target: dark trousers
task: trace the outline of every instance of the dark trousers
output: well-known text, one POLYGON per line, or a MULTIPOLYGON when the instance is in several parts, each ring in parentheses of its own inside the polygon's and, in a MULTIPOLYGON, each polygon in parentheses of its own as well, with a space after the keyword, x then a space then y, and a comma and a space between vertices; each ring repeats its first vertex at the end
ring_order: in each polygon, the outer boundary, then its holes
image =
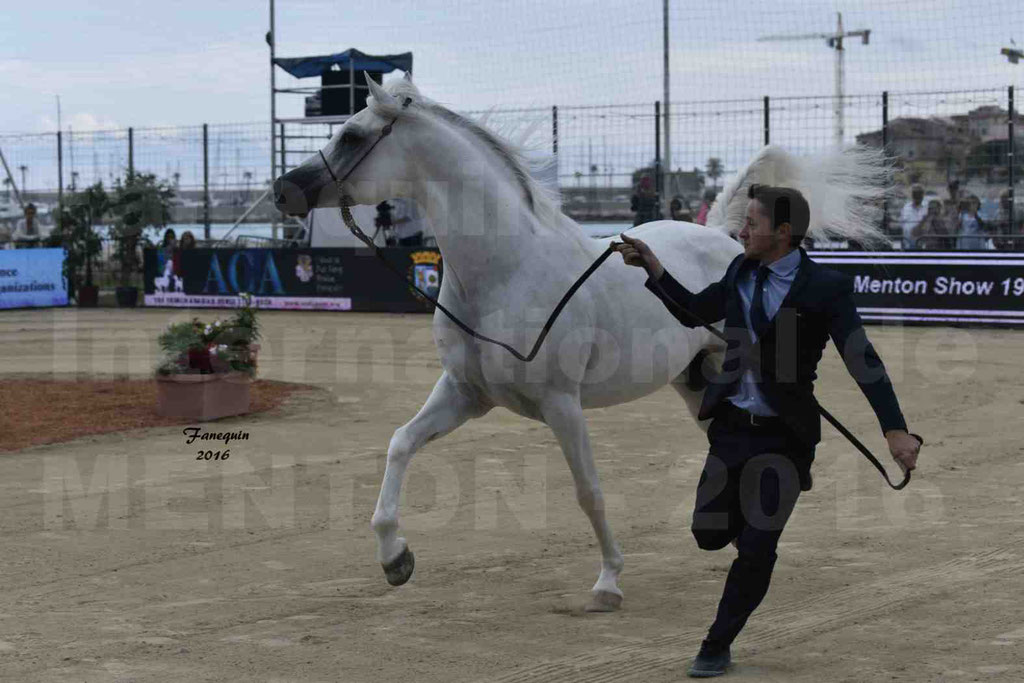
POLYGON ((715 417, 708 431, 710 450, 699 482, 692 527, 692 532, 700 548, 706 550, 719 550, 735 540, 739 553, 730 568, 715 620, 709 631, 706 645, 713 651, 729 647, 767 592, 776 558, 777 544, 801 490, 801 471, 809 471, 814 449, 806 446, 785 426, 755 427, 722 417, 715 417))

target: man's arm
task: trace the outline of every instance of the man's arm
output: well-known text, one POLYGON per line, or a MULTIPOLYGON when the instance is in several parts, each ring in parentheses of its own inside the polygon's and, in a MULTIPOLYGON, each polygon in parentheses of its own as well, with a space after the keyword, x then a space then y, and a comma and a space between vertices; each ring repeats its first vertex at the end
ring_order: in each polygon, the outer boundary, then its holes
POLYGON ((906 424, 891 383, 881 360, 867 336, 853 300, 853 278, 844 278, 839 295, 833 305, 829 325, 829 333, 843 359, 848 371, 857 383, 872 407, 880 423, 883 433, 893 430, 906 431, 906 424))
POLYGON ((692 328, 716 322, 725 317, 727 287, 725 283, 726 278, 714 283, 697 293, 691 292, 672 277, 668 272, 664 271, 659 279, 648 277, 645 286, 656 295, 679 322, 685 326, 692 328), (679 310, 681 308, 694 315, 687 315, 679 310), (665 295, 660 291, 657 285, 661 286, 665 295))

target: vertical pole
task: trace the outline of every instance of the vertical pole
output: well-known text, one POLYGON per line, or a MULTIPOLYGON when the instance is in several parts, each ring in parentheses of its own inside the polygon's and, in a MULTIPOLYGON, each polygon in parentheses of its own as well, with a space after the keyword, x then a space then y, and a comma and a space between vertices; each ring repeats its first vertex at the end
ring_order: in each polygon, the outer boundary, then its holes
POLYGON ((58 180, 58 221, 57 225, 58 229, 62 229, 62 225, 63 187, 63 165, 62 132, 58 129, 57 136, 57 158, 58 180))
MULTIPOLYGON (((1009 112, 1008 123, 1008 140, 1009 144, 1008 153, 1008 161, 1009 165, 1008 174, 1009 214, 1007 231, 1013 235, 1015 227, 1014 222, 1015 214, 1014 210, 1015 206, 1014 199, 1015 187, 1015 160, 1014 119, 1015 115, 1014 94, 1014 86, 1008 86, 1008 108, 1009 112)), ((1014 245, 1019 249, 1020 243, 1015 241, 1014 245)))
POLYGON ((129 126, 128 131, 128 174, 130 180, 134 175, 134 161, 133 128, 129 126))
MULTIPOLYGON (((670 64, 669 41, 669 13, 668 0, 663 0, 663 86, 664 116, 664 133, 665 143, 664 166, 667 173, 671 174, 670 113, 670 64)), ((665 193, 665 210, 664 215, 668 215, 668 192, 667 184, 662 181, 662 189, 665 193)))
POLYGON ((204 223, 204 240, 211 240, 211 235, 209 177, 209 159, 208 128, 208 124, 204 123, 203 126, 203 189, 204 223))
POLYGON ((553 145, 553 154, 557 159, 558 151, 558 107, 556 105, 552 107, 552 123, 553 145))
POLYGON ((286 148, 285 129, 285 125, 283 122, 279 124, 279 136, 281 141, 280 158, 280 169, 282 174, 286 173, 288 170, 286 163, 286 148))
POLYGON ((660 114, 661 110, 661 105, 660 101, 655 101, 655 145, 655 186, 656 192, 660 193, 662 188, 662 180, 663 182, 661 159, 661 147, 660 143, 661 139, 661 118, 660 114))
POLYGON ((770 145, 770 101, 769 96, 764 96, 763 108, 764 128, 764 145, 770 145))
MULTIPOLYGON (((888 91, 883 91, 882 96, 882 146, 883 154, 888 155, 888 91)), ((888 204, 887 200, 883 200, 883 223, 882 227, 884 235, 889 233, 889 227, 888 204)))
POLYGON ((269 0, 270 25, 270 29, 267 35, 267 40, 270 50, 270 112, 271 116, 270 127, 270 139, 271 183, 277 177, 276 168, 276 153, 275 136, 276 110, 276 77, 274 59, 275 61, 275 45, 276 41, 275 30, 275 17, 274 0, 269 0))
MULTIPOLYGON (((355 84, 354 61, 353 56, 350 51, 349 56, 349 82, 350 98, 349 115, 355 115, 355 100, 354 96, 355 88, 355 84)), ((283 144, 283 138, 282 140, 282 146, 283 144)))

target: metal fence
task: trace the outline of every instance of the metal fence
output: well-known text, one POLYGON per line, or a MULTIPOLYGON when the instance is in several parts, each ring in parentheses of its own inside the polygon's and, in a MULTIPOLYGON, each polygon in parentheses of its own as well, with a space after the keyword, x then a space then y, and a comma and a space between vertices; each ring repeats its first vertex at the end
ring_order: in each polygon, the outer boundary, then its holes
MULTIPOLYGON (((560 106, 471 112, 499 131, 536 130, 532 140, 556 156, 565 212, 577 219, 629 220, 629 197, 644 172, 660 177, 663 200, 678 194, 693 206, 707 189, 718 189, 768 141, 800 154, 823 149, 837 142, 837 104, 842 104, 842 141, 886 148, 900 160, 898 179, 905 187, 918 182, 937 197, 946 199, 948 183, 959 180, 961 193, 979 197, 982 216, 995 221, 1014 205, 1014 187, 1022 174, 1013 152, 1024 134, 1015 111, 1013 88, 944 92, 894 92, 836 97, 798 97, 672 102, 667 118, 672 128, 671 174, 658 174, 664 158, 661 132, 666 118, 659 103, 598 106, 560 106), (717 159, 718 171, 708 174, 710 159, 717 159)), ((56 203, 58 187, 74 190, 100 180, 108 185, 129 170, 154 173, 177 188, 176 223, 230 222, 236 219, 270 184, 270 145, 266 122, 0 136, 0 146, 23 193, 35 202, 56 203)), ((288 137, 278 165, 291 166, 324 144, 337 125, 305 126, 301 135, 288 137)), ((267 222, 277 218, 270 202, 248 217, 250 222, 267 222)), ((890 227, 898 227, 899 205, 890 207, 890 227)), ((1016 223, 1006 230, 1020 231, 1016 223)), ((7 178, 3 190, 10 195, 7 178)))

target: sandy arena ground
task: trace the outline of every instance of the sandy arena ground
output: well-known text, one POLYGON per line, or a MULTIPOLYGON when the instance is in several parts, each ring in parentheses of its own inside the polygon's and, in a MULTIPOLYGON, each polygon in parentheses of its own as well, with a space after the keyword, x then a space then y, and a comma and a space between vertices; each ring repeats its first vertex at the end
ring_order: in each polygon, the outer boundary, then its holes
MULTIPOLYGON (((25 449, 0 456, 0 681, 587 681, 680 681, 711 618, 734 550, 701 553, 687 530, 706 439, 668 387, 636 403, 587 413, 612 525, 626 554, 623 609, 616 614, 584 615, 581 610, 599 568, 599 555, 560 452, 548 428, 499 409, 423 449, 412 464, 401 519, 418 564, 411 583, 394 590, 383 581, 369 524, 390 435, 417 411, 440 372, 425 315, 264 313, 262 377, 315 384, 273 414, 225 420, 207 428, 249 432, 249 440, 231 442, 229 461, 196 461, 200 443, 187 445, 179 427, 161 427, 25 449)), ((893 376, 909 425, 927 439, 918 475, 905 493, 890 492, 872 468, 826 423, 814 471, 815 489, 802 497, 783 537, 772 590, 734 647, 734 681, 1024 681, 1024 443, 1024 332, 872 327, 869 332, 893 376)), ((0 313, 0 374, 145 376, 155 364, 157 331, 187 311, 67 309, 0 313)), ((830 346, 820 370, 818 397, 880 454, 885 447, 874 416, 830 346)))

